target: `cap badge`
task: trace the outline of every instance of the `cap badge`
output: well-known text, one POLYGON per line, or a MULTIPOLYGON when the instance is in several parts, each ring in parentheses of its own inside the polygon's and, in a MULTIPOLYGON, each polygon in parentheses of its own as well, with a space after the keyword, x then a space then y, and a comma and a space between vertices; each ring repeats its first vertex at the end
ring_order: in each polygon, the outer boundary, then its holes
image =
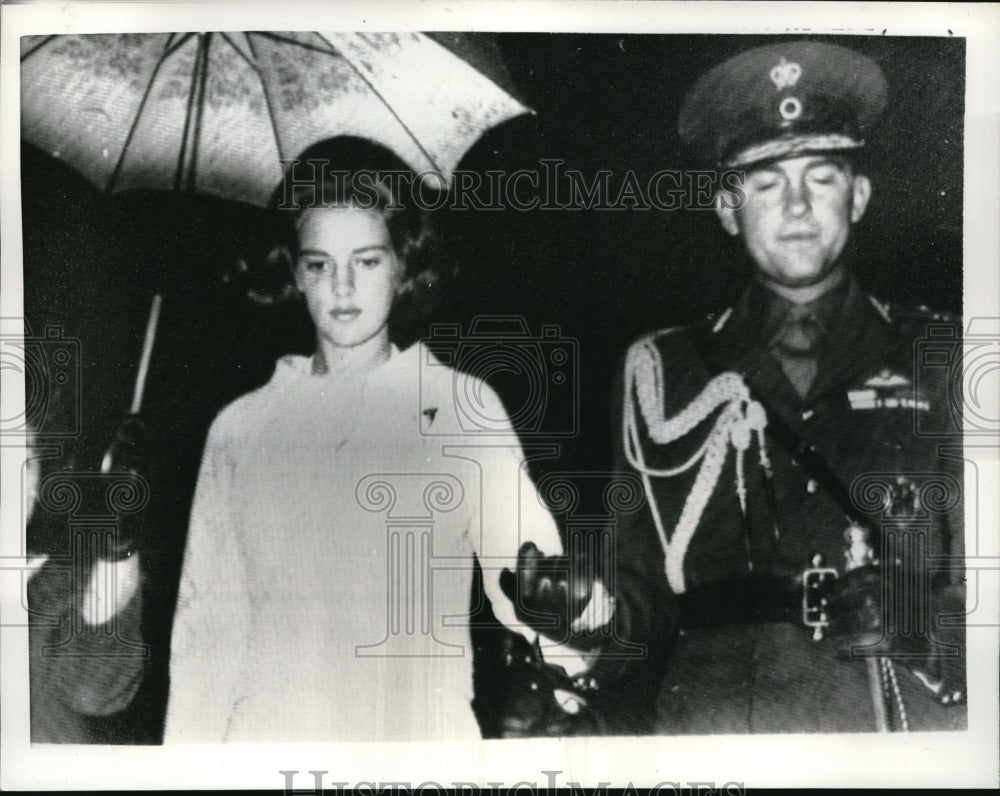
POLYGON ((790 87, 794 87, 800 78, 802 71, 800 65, 794 62, 788 62, 783 55, 778 64, 773 67, 770 72, 770 78, 778 90, 790 87))
POLYGON ((789 122, 793 121, 801 115, 802 111, 802 102, 795 97, 790 96, 784 98, 779 105, 779 112, 783 119, 789 122))

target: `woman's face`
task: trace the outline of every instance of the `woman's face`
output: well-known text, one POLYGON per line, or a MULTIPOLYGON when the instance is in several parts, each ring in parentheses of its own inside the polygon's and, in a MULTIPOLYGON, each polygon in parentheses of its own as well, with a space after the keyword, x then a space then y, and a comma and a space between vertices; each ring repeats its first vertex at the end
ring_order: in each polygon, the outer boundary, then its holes
POLYGON ((386 225, 379 212, 350 207, 308 209, 301 218, 298 226, 300 254, 295 266, 295 282, 303 293, 320 341, 339 347, 354 347, 388 333, 388 318, 402 278, 403 265, 396 257, 386 225))

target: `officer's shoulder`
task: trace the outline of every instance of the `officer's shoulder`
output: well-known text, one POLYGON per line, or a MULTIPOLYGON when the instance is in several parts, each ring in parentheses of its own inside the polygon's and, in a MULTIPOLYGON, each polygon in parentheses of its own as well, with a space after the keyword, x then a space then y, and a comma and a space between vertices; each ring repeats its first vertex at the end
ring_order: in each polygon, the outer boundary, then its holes
POLYGON ((634 351, 651 346, 664 350, 689 346, 692 342, 701 337, 719 330, 726 323, 732 310, 728 309, 723 311, 710 313, 690 323, 667 327, 645 333, 632 343, 629 351, 634 351))
POLYGON ((883 302, 869 295, 869 301, 879 314, 902 335, 918 338, 929 336, 939 337, 960 335, 962 326, 961 315, 951 312, 934 308, 924 304, 912 305, 883 302))

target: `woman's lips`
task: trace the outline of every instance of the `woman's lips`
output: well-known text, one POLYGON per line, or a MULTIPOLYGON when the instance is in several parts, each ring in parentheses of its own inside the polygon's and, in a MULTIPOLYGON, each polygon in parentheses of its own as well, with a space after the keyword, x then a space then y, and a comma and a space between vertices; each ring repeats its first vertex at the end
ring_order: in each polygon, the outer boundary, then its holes
POLYGON ((808 241, 817 239, 819 235, 818 231, 802 230, 795 231, 787 232, 780 235, 780 240, 785 241, 808 241))
POLYGON ((358 317, 361 313, 361 309, 351 308, 346 308, 344 309, 337 309, 331 310, 329 314, 333 319, 341 321, 351 321, 358 317))

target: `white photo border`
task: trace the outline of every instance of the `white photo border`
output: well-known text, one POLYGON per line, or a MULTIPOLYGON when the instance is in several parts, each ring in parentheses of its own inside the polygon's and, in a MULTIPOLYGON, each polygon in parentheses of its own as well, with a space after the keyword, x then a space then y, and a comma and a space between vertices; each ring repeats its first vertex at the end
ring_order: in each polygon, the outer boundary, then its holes
MULTIPOLYGON (((651 786, 661 783, 767 786, 997 787, 998 783, 998 640, 995 626, 969 632, 969 730, 957 733, 862 735, 703 736, 699 737, 490 741, 475 744, 293 745, 273 744, 250 747, 29 747, 28 738, 27 633, 5 632, 0 636, 2 716, 0 784, 6 789, 152 789, 283 788, 285 771, 296 771, 295 788, 312 789, 312 771, 325 771, 321 781, 332 792, 336 783, 435 783, 448 787, 459 783, 565 787, 570 783, 651 786)), ((258 29, 449 30, 671 33, 820 34, 965 37, 967 43, 964 197, 964 317, 1000 317, 995 298, 1000 295, 1000 102, 1000 7, 993 4, 839 3, 504 2, 473 4, 388 2, 376 4, 281 3, 59 2, 3 5, 0 48, 0 157, 2 161, 0 318, 22 318, 18 37, 40 33, 258 29)), ((977 600, 996 618, 1000 533, 979 534, 983 571, 977 600)), ((1000 478, 997 446, 969 448, 978 467, 981 494, 997 495, 1000 478)), ((3 495, 17 494, 24 449, 4 445, 0 476, 3 495)), ((19 577, 5 569, 0 590, 5 618, 20 611, 19 577)), ((24 402, 23 382, 3 374, 3 417, 24 402)), ((18 507, 4 499, 0 524, 7 540, 20 521, 18 507)), ((981 500, 980 528, 997 530, 997 506, 981 500)))

